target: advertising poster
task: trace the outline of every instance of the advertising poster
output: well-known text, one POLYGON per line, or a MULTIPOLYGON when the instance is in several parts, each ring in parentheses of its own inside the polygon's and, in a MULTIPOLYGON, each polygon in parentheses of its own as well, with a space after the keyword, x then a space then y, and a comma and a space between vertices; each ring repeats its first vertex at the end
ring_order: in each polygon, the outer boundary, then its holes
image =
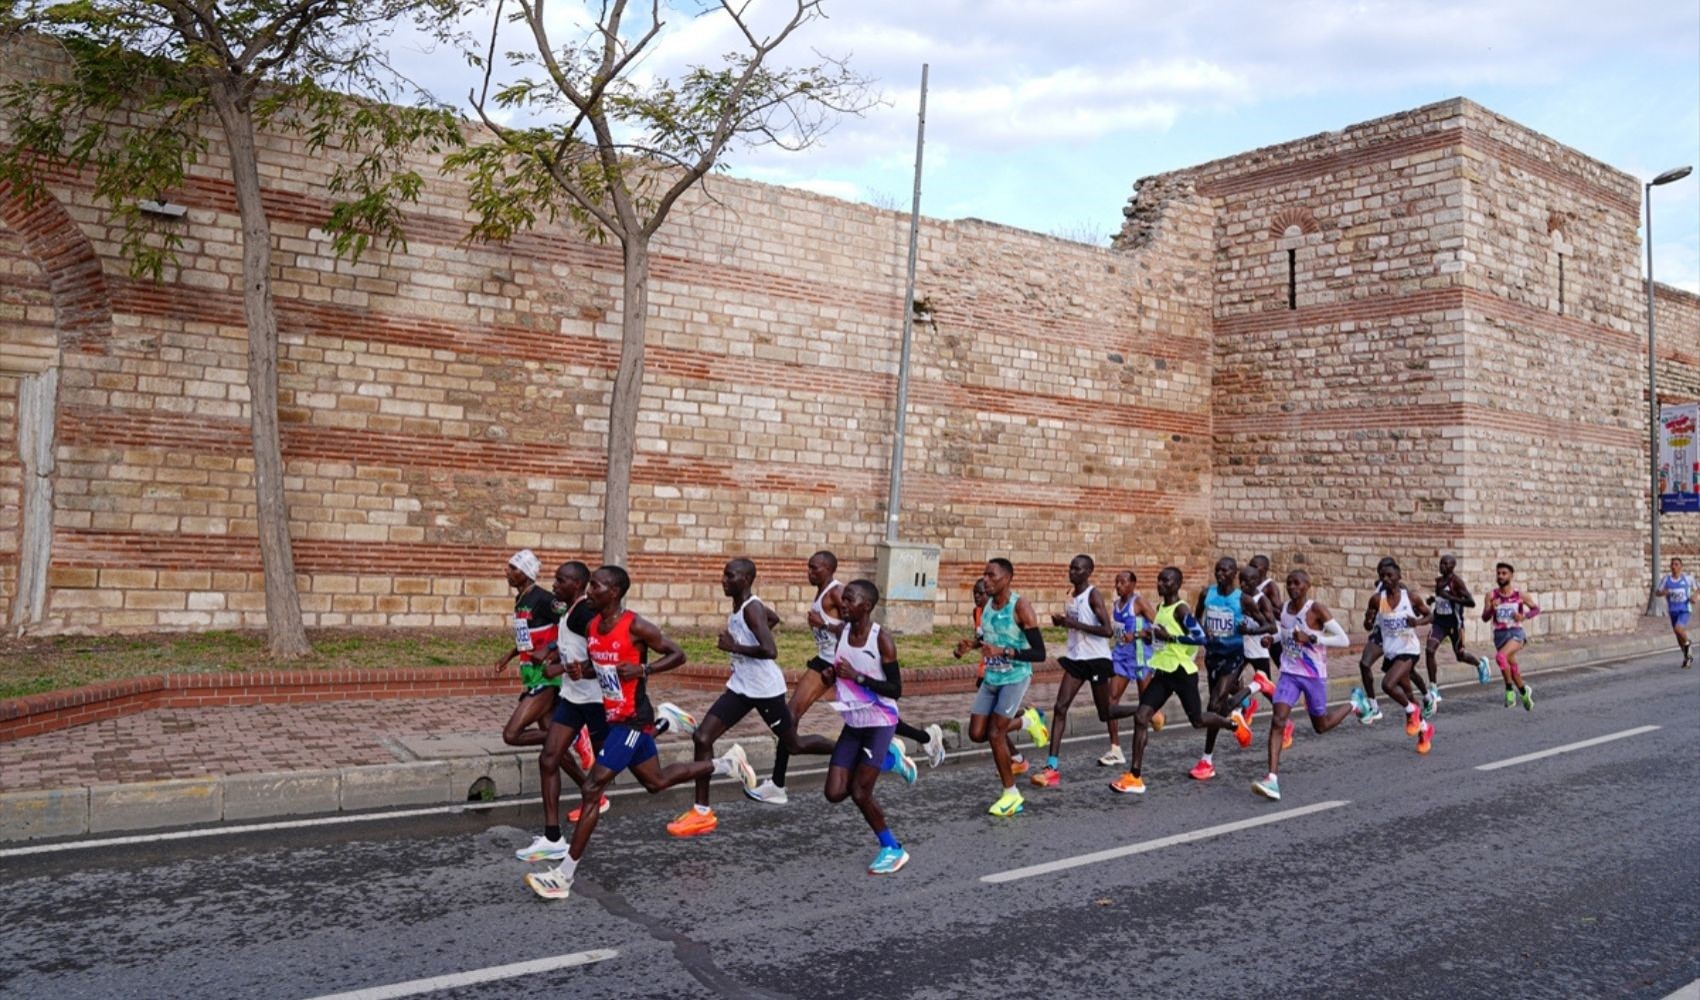
POLYGON ((1696 446, 1696 431, 1700 418, 1700 404, 1688 403, 1661 407, 1659 486, 1662 512, 1700 512, 1700 495, 1696 489, 1696 482, 1700 475, 1700 450, 1696 446))

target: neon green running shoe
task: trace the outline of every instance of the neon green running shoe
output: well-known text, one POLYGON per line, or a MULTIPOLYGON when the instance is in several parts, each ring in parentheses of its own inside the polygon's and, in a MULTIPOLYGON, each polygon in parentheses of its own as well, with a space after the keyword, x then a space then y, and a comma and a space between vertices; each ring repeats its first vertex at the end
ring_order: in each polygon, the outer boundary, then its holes
POLYGON ((1533 704, 1532 689, 1532 685, 1525 685, 1521 695, 1521 702, 1526 711, 1532 711, 1533 704))
POLYGON ((1515 689, 1509 687, 1505 689, 1504 698, 1504 706, 1508 708, 1516 706, 1517 700, 1517 695, 1515 689))
POLYGON ((1003 794, 988 810, 991 815, 1002 817, 1011 817, 1023 811, 1024 807, 1024 799, 1016 789, 1012 788, 1006 790, 1003 794))
POLYGON ((1049 731, 1042 713, 1035 708, 1030 707, 1022 714, 1023 727, 1033 742, 1035 747, 1043 748, 1049 745, 1049 731))

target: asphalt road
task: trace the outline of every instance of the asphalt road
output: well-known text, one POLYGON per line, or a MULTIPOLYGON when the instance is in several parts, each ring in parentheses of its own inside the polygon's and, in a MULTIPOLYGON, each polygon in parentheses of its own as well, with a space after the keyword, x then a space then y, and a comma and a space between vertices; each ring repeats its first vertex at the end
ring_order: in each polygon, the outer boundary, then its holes
POLYGON ((1201 784, 1184 776, 1202 746, 1197 733, 1174 727, 1153 738, 1144 799, 1110 793, 1097 723, 1075 725, 1094 739, 1066 746, 1062 787, 1027 790, 1028 812, 1007 821, 985 815, 997 785, 985 755, 962 755, 907 788, 887 775, 879 794, 914 860, 894 877, 864 874, 877 845, 850 803, 832 807, 817 795, 819 777, 795 781, 790 806, 762 807, 724 790, 719 833, 677 842, 661 829, 685 799, 627 794, 602 822, 569 901, 543 902, 525 888, 511 850, 528 842, 541 818, 536 806, 0 857, 0 997, 310 998, 577 953, 602 960, 429 993, 427 997, 826 997, 1101 996, 1659 997, 1700 978, 1700 670, 1682 672, 1668 656, 1538 677, 1535 712, 1501 708, 1498 688, 1451 688, 1438 716, 1435 751, 1421 758, 1393 720, 1314 737, 1303 724, 1284 762, 1280 804, 1254 797, 1248 783, 1263 772, 1262 724, 1253 751, 1222 741, 1217 779, 1201 784), (1149 849, 1002 882, 988 877, 1130 845, 1149 849), (1659 728, 1490 771, 1479 766, 1648 726, 1659 728), (1180 836, 1255 818, 1271 822, 1192 838, 1180 836))

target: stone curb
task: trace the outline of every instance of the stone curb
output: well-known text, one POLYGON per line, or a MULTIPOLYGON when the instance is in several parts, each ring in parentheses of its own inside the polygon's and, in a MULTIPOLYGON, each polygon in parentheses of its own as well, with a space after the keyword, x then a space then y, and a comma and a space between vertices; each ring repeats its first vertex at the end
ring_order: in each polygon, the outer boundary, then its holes
MULTIPOLYGON (((301 771, 207 776, 199 778, 0 793, 0 843, 236 821, 251 821, 395 807, 444 805, 467 801, 484 778, 494 800, 531 795, 538 786, 536 752, 470 754, 443 759, 301 771)), ((1668 649, 1675 658, 1674 641, 1662 635, 1607 640, 1549 653, 1533 650, 1522 659, 1527 674, 1642 656, 1668 649)), ((1341 696, 1358 682, 1355 657, 1335 660, 1330 696, 1341 696)), ((1469 665, 1441 661, 1439 665, 1440 683, 1475 687, 1475 669, 1469 665)), ((764 775, 772 764, 774 745, 766 739, 744 745, 753 766, 764 775)), ((660 744, 663 764, 691 760, 692 751, 687 741, 670 739, 660 744)), ((948 748, 961 749, 967 720, 932 719, 945 729, 948 748)), ((1027 745, 1025 733, 1017 733, 1017 745, 1027 745)))

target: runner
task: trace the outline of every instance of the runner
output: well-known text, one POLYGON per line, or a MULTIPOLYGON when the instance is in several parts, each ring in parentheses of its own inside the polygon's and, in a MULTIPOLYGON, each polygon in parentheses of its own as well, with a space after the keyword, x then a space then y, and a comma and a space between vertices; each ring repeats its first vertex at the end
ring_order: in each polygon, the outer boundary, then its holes
MULTIPOLYGON (((1385 593, 1381 579, 1388 566, 1396 564, 1392 557, 1384 557, 1378 562, 1376 586, 1365 608, 1363 624, 1368 634, 1359 662, 1360 677, 1363 685, 1352 697, 1354 705, 1368 705, 1368 715, 1360 711, 1359 721, 1367 726, 1384 718, 1379 705, 1373 674, 1373 668, 1377 660, 1384 660, 1383 639, 1378 626, 1379 598, 1385 593)), ((1420 675, 1412 673, 1409 680, 1426 702, 1427 687, 1420 675)), ((1383 671, 1388 668, 1384 662, 1383 671)))
POLYGON ((1516 704, 1519 696, 1526 711, 1533 711, 1532 685, 1523 683, 1516 658, 1518 651, 1529 642, 1522 624, 1541 613, 1533 600, 1513 587, 1514 569, 1510 563, 1500 562, 1496 564, 1496 587, 1487 598, 1482 619, 1492 623, 1496 657, 1505 685, 1504 705, 1508 708, 1516 704))
MULTIPOLYGON (((1266 557, 1254 556, 1250 562, 1240 570, 1239 585, 1241 592, 1250 596, 1263 620, 1270 623, 1273 629, 1279 618, 1278 607, 1282 601, 1275 584, 1264 575, 1268 570, 1258 568, 1257 562, 1261 559, 1266 567, 1268 562, 1266 557)), ((1267 697, 1272 697, 1275 690, 1276 665, 1269 649, 1262 640, 1269 633, 1259 634, 1246 634, 1242 640, 1243 654, 1254 670, 1250 685, 1267 697)), ((1285 746, 1291 746, 1293 724, 1290 720, 1286 723, 1283 738, 1285 746)), ((1251 720, 1248 710, 1248 725, 1251 720)))
POLYGON ((1337 706, 1332 712, 1327 709, 1327 647, 1343 648, 1349 645, 1348 635, 1326 607, 1309 598, 1311 582, 1305 570, 1290 570, 1286 582, 1287 600, 1281 605, 1278 635, 1261 637, 1260 642, 1270 648, 1278 642, 1283 662, 1275 693, 1268 742, 1269 774, 1252 785, 1254 792, 1277 802, 1281 797, 1277 775, 1281 751, 1291 744, 1291 710, 1302 697, 1314 731, 1319 735, 1336 727, 1354 711, 1351 704, 1337 706))
MULTIPOLYGON (((559 821, 562 768, 581 792, 595 753, 602 748, 607 729, 601 689, 588 657, 587 640, 590 623, 596 614, 584 594, 589 582, 589 569, 582 561, 568 561, 556 569, 552 586, 556 612, 565 626, 558 629, 558 643, 550 650, 543 669, 546 677, 565 678, 538 762, 544 813, 544 832, 528 847, 515 852, 521 861, 561 860, 568 850, 559 821), (586 741, 594 749, 589 761, 577 760, 567 751, 586 741)), ((610 802, 605 795, 599 799, 599 810, 606 813, 610 802)), ((576 823, 580 813, 575 808, 567 822, 576 823)))
MULTIPOLYGON (((1420 704, 1413 682, 1419 680, 1413 673, 1422 648, 1416 630, 1431 621, 1427 603, 1403 586, 1400 568, 1396 562, 1387 559, 1380 570, 1381 585, 1371 604, 1375 617, 1375 630, 1380 635, 1384 660, 1383 690, 1403 709, 1406 719, 1405 734, 1417 737, 1417 753, 1426 754, 1431 749, 1434 726, 1428 718, 1432 713, 1432 706, 1426 710, 1420 704)), ((1361 703, 1356 706, 1361 716, 1370 709, 1361 703)))
POLYGON ((1473 596, 1456 571, 1456 559, 1451 555, 1443 555, 1439 562, 1439 574, 1436 579, 1433 609, 1434 622, 1425 645, 1426 665, 1430 686, 1426 707, 1430 712, 1443 700, 1438 682, 1436 653, 1443 642, 1449 642, 1457 662, 1473 664, 1477 668, 1478 682, 1484 684, 1490 680, 1490 660, 1486 657, 1473 657, 1464 648, 1462 610, 1475 607, 1473 596))
MULTIPOLYGON (((973 603, 972 619, 974 631, 972 637, 963 639, 957 643, 953 653, 955 658, 960 659, 970 650, 979 650, 982 642, 981 621, 988 596, 984 576, 976 578, 971 591, 973 603)), ((1019 776, 1028 772, 1029 764, 1017 748, 1011 736, 1006 734, 1004 738, 1011 760, 1011 775, 1019 776)), ((983 686, 986 670, 986 659, 981 655, 975 685, 976 692, 983 686)), ((1024 709, 1023 718, 1030 709, 1024 709)))
MULTIPOLYGON (((1239 707, 1248 725, 1234 731, 1241 748, 1250 746, 1252 738, 1248 723, 1256 707, 1252 692, 1261 688, 1242 685, 1246 638, 1273 633, 1275 626, 1252 595, 1239 589, 1238 564, 1230 555, 1218 559, 1214 570, 1215 584, 1199 590, 1194 607, 1194 616, 1203 623, 1206 636, 1205 658, 1209 687, 1209 710, 1219 715, 1239 707)), ((1218 730, 1209 728, 1206 733, 1204 754, 1188 775, 1196 780, 1208 780, 1215 775, 1213 756, 1218 730)), ((1258 681, 1269 686, 1270 695, 1274 689, 1268 678, 1259 676, 1258 681)))
POLYGON ((1034 709, 1021 710, 1022 703, 1031 681, 1032 665, 1045 660, 1044 639, 1031 604, 1010 589, 1015 569, 1009 560, 1000 557, 989 560, 984 571, 988 599, 981 617, 979 639, 986 670, 971 709, 969 738, 976 743, 989 743, 1003 793, 988 809, 992 816, 1010 817, 1024 810, 1023 799, 1014 782, 1008 736, 1021 718, 1036 747, 1047 746, 1049 735, 1034 709))
POLYGON ((714 775, 738 775, 748 787, 757 781, 741 746, 735 745, 718 759, 660 766, 653 734, 655 718, 647 696, 647 680, 653 675, 673 670, 685 662, 685 653, 656 626, 622 607, 630 585, 629 575, 620 567, 604 566, 592 573, 587 597, 596 614, 589 631, 587 653, 601 688, 609 731, 583 788, 580 816, 574 827, 567 857, 556 868, 527 874, 525 880, 535 893, 545 898, 567 898, 591 836, 600 817, 600 809, 586 806, 599 801, 617 774, 627 769, 652 795, 673 786, 714 775), (659 654, 654 663, 648 663, 651 653, 659 654))
POLYGON ((523 549, 511 556, 506 569, 506 581, 516 592, 511 628, 515 646, 495 664, 494 673, 500 675, 515 658, 519 658, 522 689, 518 703, 503 731, 503 741, 509 746, 539 746, 544 744, 561 679, 544 677, 542 661, 547 645, 556 641, 559 617, 555 609, 553 595, 536 582, 541 568, 540 559, 529 549, 523 549))
POLYGON ((1205 643, 1205 633, 1180 597, 1183 576, 1177 566, 1163 568, 1158 577, 1159 604, 1150 627, 1142 637, 1152 642, 1152 679, 1135 706, 1116 705, 1108 713, 1116 718, 1135 717, 1131 769, 1110 784, 1115 791, 1130 794, 1144 794, 1146 787, 1142 777, 1142 764, 1153 714, 1173 695, 1178 696, 1193 728, 1234 728, 1242 745, 1249 743, 1249 730, 1237 708, 1227 719, 1201 707, 1194 648, 1205 643))
POLYGON ((1682 667, 1686 669, 1692 667, 1692 656, 1690 642, 1687 632, 1690 618, 1690 602, 1695 589, 1694 577, 1684 573, 1681 559, 1675 558, 1670 561, 1670 572, 1660 585, 1658 593, 1667 599, 1667 607, 1673 631, 1683 655, 1682 667))
POLYGON ((824 791, 826 800, 835 804, 851 797, 877 837, 881 848, 868 868, 870 874, 891 874, 907 864, 909 855, 888 828, 883 810, 872 794, 895 733, 899 715, 895 700, 901 696, 901 676, 895 645, 889 633, 872 621, 871 615, 880 598, 878 588, 868 580, 855 580, 843 588, 841 611, 845 627, 840 631, 834 656, 835 704, 845 723, 833 749, 824 791))
MULTIPOLYGON (((823 736, 800 736, 787 703, 784 677, 776 662, 777 646, 771 631, 780 618, 752 593, 757 567, 747 558, 735 558, 725 565, 721 586, 733 609, 718 640, 718 649, 730 654, 731 672, 726 688, 692 732, 696 762, 713 760, 716 740, 754 709, 780 742, 791 753, 830 755, 834 744, 823 736)), ((695 805, 666 826, 669 833, 678 837, 700 836, 712 832, 719 823, 709 804, 709 777, 705 774, 697 779, 695 805)), ((755 792, 757 783, 751 780, 745 791, 755 792)))
MULTIPOLYGON (((1112 652, 1114 674, 1110 681, 1110 704, 1118 705, 1130 682, 1136 685, 1136 693, 1142 693, 1149 685, 1152 672, 1149 662, 1149 646, 1141 637, 1155 612, 1136 589, 1137 575, 1130 569, 1117 574, 1115 581, 1116 600, 1111 610, 1116 630, 1112 652)), ((1107 721, 1110 749, 1097 762, 1102 766, 1125 765, 1126 761, 1119 744, 1119 719, 1112 713, 1107 721)), ((1152 716, 1152 731, 1160 731, 1164 725, 1164 716, 1160 710, 1152 716)))
POLYGON ((1067 573, 1073 592, 1065 613, 1052 615, 1053 625, 1065 629, 1067 654, 1057 660, 1063 671, 1057 691, 1050 727, 1049 753, 1045 767, 1030 779, 1035 786, 1056 787, 1060 782, 1058 750, 1066 734, 1068 709, 1083 684, 1089 684, 1099 718, 1107 721, 1110 704, 1109 691, 1113 668, 1109 638, 1114 634, 1113 622, 1102 596, 1089 581, 1096 565, 1090 556, 1082 554, 1071 560, 1067 573))

